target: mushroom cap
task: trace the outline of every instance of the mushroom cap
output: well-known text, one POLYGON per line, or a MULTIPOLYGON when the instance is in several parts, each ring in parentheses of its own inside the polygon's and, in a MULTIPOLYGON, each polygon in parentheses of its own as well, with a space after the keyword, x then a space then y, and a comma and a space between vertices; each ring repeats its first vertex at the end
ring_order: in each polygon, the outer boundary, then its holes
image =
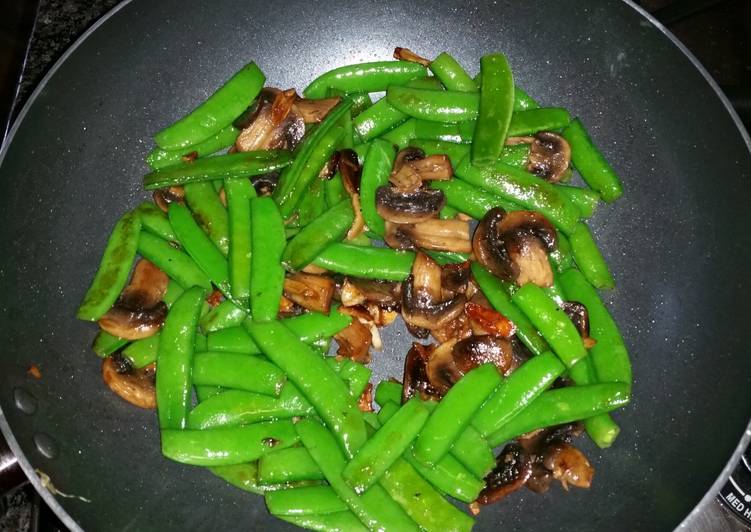
POLYGON ((529 457, 523 448, 517 443, 507 444, 496 459, 496 466, 485 478, 486 485, 480 493, 476 502, 482 505, 487 505, 499 501, 511 493, 520 489, 525 484, 532 474, 532 465, 529 457))
POLYGON ((553 275, 547 254, 557 248, 557 233, 552 225, 542 214, 531 211, 515 211, 508 213, 498 206, 487 212, 478 225, 473 236, 472 247, 478 261, 495 275, 502 279, 519 284, 532 282, 540 286, 552 286, 553 275))
POLYGON ((434 398, 441 398, 439 392, 432 387, 426 373, 426 362, 432 355, 435 345, 425 345, 415 342, 405 357, 403 377, 402 398, 402 403, 407 401, 416 394, 423 399, 434 398))
POLYGON ((564 137, 552 132, 543 131, 535 134, 531 143, 527 169, 531 173, 553 183, 561 181, 569 169, 571 156, 571 149, 569 144, 564 137))
POLYGON ((129 360, 125 358, 118 352, 102 360, 102 376, 104 381, 110 389, 127 402, 144 409, 156 409, 155 371, 155 364, 151 364, 143 368, 137 369, 133 367, 129 360))
POLYGON ((445 205, 445 197, 443 191, 431 189, 419 189, 413 192, 404 193, 391 186, 382 186, 376 190, 376 206, 378 214, 385 220, 395 223, 404 224, 421 222, 437 216, 440 211, 445 205))

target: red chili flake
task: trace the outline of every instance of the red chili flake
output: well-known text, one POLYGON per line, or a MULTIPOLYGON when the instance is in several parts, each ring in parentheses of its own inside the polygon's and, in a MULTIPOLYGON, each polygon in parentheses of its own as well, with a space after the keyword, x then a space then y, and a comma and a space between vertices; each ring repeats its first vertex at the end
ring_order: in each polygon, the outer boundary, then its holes
POLYGON ((35 379, 39 380, 42 378, 42 374, 40 369, 39 368, 36 364, 31 364, 28 368, 26 373, 35 379))

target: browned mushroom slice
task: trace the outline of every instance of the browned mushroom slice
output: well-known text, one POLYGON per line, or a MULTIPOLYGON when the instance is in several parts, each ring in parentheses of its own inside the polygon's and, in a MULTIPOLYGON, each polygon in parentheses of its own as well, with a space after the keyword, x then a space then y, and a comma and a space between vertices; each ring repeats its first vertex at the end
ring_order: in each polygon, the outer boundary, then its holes
POLYGON ((163 212, 167 212, 170 203, 176 202, 183 204, 184 202, 184 191, 182 186, 172 186, 167 188, 155 190, 152 196, 155 203, 163 212))
POLYGON ((528 171, 548 181, 553 183, 561 181, 568 171, 570 165, 571 151, 570 146, 566 140, 561 136, 555 133, 543 131, 535 134, 531 144, 527 166, 528 171))
POLYGON ((472 302, 468 302, 465 306, 465 310, 470 320, 474 333, 480 335, 485 335, 487 334, 504 338, 510 338, 516 331, 515 325, 506 317, 491 308, 472 302))
POLYGON ((441 267, 441 282, 444 298, 457 293, 465 293, 469 282, 471 278, 470 261, 454 264, 451 263, 441 267))
POLYGON ((445 395, 448 391, 464 374, 458 366, 454 357, 453 348, 457 343, 457 339, 450 339, 435 348, 426 363, 426 374, 428 381, 431 385, 441 396, 445 395))
POLYGON ((389 181, 401 192, 409 193, 417 191, 426 180, 447 180, 453 176, 453 170, 449 158, 445 155, 439 154, 428 156, 419 148, 409 147, 398 152, 389 181))
POLYGON ((385 226, 384 241, 390 248, 398 250, 413 250, 417 248, 414 243, 404 230, 410 228, 411 224, 399 224, 386 221, 385 226))
POLYGON ((255 176, 250 179, 258 196, 268 196, 272 194, 278 185, 279 177, 279 173, 276 172, 259 176, 255 176))
POLYGON ((384 186, 377 189, 376 194, 376 206, 378 214, 385 220, 395 223, 401 224, 416 223, 428 220, 437 216, 440 211, 445 205, 445 197, 442 191, 430 189, 422 189, 409 193, 403 193, 390 186, 384 186))
POLYGON ((501 337, 490 335, 478 336, 474 335, 456 343, 453 348, 453 357, 459 370, 464 374, 485 363, 493 363, 503 375, 508 374, 513 362, 513 349, 510 341, 501 337))
POLYGON ((402 312, 404 320, 414 326, 430 329, 439 328, 463 313, 465 300, 463 294, 459 294, 448 300, 441 300, 441 269, 433 260, 422 253, 418 253, 412 267, 412 274, 403 282, 401 302, 402 312))
POLYGON ((373 387, 372 383, 367 383, 366 387, 361 395, 358 399, 358 407, 360 411, 365 412, 374 412, 373 404, 373 387))
POLYGON ((453 169, 449 157, 443 154, 435 154, 408 163, 420 176, 423 181, 438 180, 449 180, 453 175, 453 169))
POLYGON ((454 219, 431 219, 426 221, 413 224, 407 224, 399 228, 400 234, 411 241, 414 245, 422 249, 468 253, 472 251, 472 244, 470 238, 470 227, 468 222, 454 219))
POLYGON ((535 138, 531 136, 513 136, 506 138, 505 144, 510 146, 515 145, 526 144, 530 144, 534 142, 535 138))
POLYGON ((365 221, 362 212, 359 192, 351 195, 352 208, 354 213, 354 219, 345 237, 347 240, 351 240, 362 234, 365 229, 365 221))
POLYGON ((454 340, 459 340, 470 337, 472 333, 468 317, 467 317, 466 313, 461 313, 456 317, 440 327, 431 329, 430 333, 436 341, 443 343, 453 339, 454 340))
POLYGON ((280 298, 280 304, 278 314, 278 318, 284 318, 297 316, 301 315, 306 311, 303 307, 297 304, 290 299, 282 295, 280 298))
POLYGON ((303 136, 305 129, 303 118, 293 107, 297 96, 293 88, 286 91, 278 91, 274 92, 266 90, 259 96, 260 108, 250 124, 239 133, 235 147, 239 152, 269 149, 286 148, 293 149, 303 136))
POLYGON ((571 320, 574 324, 578 331, 586 348, 590 349, 596 345, 596 340, 590 337, 589 318, 587 308, 581 303, 574 301, 564 301, 561 308, 571 320))
POLYGON ((425 345, 414 342, 405 359, 403 376, 402 399, 403 404, 416 394, 423 399, 429 399, 434 398, 438 399, 442 396, 429 382, 426 371, 426 362, 432 355, 435 345, 425 345))
POLYGON ((485 478, 486 486, 480 493, 476 501, 479 505, 486 505, 494 503, 502 499, 511 493, 522 488, 532 474, 532 466, 528 455, 520 445, 515 443, 507 444, 496 459, 496 466, 485 478))
POLYGON ((421 64, 426 67, 430 66, 431 61, 416 54, 407 48, 400 47, 396 47, 393 54, 394 58, 398 60, 413 62, 421 64))
POLYGON ((530 282, 545 287, 552 286, 553 275, 547 254, 557 248, 557 235, 555 229, 543 215, 530 211, 514 211, 507 214, 501 207, 495 207, 486 214, 476 228, 472 242, 473 250, 478 261, 495 275, 503 279, 520 285, 530 282))
POLYGON ((351 315, 353 318, 349 325, 344 329, 336 334, 334 337, 338 345, 337 356, 351 359, 356 362, 364 364, 369 364, 371 359, 369 349, 372 343, 373 339, 370 328, 361 321, 361 315, 356 311, 357 307, 342 307, 338 310, 345 314, 351 315))
POLYGON ((141 258, 135 266, 130 281, 112 308, 99 319, 99 325, 105 331, 117 337, 129 340, 135 340, 154 335, 162 326, 167 313, 167 306, 162 300, 169 281, 167 275, 149 261, 141 258))
POLYGON ((294 105, 300 115, 306 124, 311 123, 318 123, 339 103, 340 99, 339 97, 332 97, 334 98, 316 99, 305 99, 305 98, 297 100, 294 105))
POLYGON ((146 409, 156 409, 155 376, 155 364, 151 364, 143 368, 137 369, 133 367, 130 361, 117 352, 102 361, 102 376, 104 381, 110 389, 123 399, 136 406, 146 409))
POLYGON ((345 188, 350 195, 359 193, 362 170, 357 153, 351 149, 345 149, 338 152, 337 167, 342 177, 345 188))
POLYGON ((398 308, 400 303, 400 284, 395 282, 354 278, 347 278, 342 285, 341 291, 342 293, 341 298, 342 304, 349 306, 366 303, 375 305, 389 310, 398 308), (353 300, 358 298, 360 303, 345 303, 345 297, 353 300), (346 296, 344 296, 345 288, 350 293, 346 296))
POLYGON ((339 163, 340 156, 339 152, 335 152, 322 168, 317 176, 321 179, 327 180, 333 177, 337 170, 339 163))
POLYGON ((331 278, 319 275, 310 274, 299 272, 300 273, 291 274, 286 277, 284 283, 284 295, 292 301, 306 309, 321 312, 325 314, 329 313, 334 292, 335 284, 331 278))
POLYGON ((569 485, 581 488, 590 488, 594 473, 594 469, 580 450, 568 443, 555 441, 548 446, 545 453, 542 458, 542 462, 546 469, 550 470, 554 479, 559 481, 564 489, 568 490, 569 485))

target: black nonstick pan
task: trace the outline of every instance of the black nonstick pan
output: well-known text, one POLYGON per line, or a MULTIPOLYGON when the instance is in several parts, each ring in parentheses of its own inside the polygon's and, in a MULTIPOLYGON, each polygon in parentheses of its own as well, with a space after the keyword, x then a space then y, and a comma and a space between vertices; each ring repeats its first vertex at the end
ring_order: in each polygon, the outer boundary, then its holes
MULTIPOLYGON (((244 63, 257 60, 272 86, 303 88, 316 74, 340 64, 389 58, 394 46, 406 46, 429 58, 446 49, 474 72, 481 54, 498 49, 508 55, 518 83, 545 105, 561 105, 581 117, 626 184, 623 200, 600 209, 591 224, 617 279, 617 289, 604 295, 623 331, 632 355, 635 377, 632 403, 615 417, 624 430, 613 447, 602 452, 587 442, 583 447, 597 471, 591 490, 553 490, 542 496, 523 491, 480 513, 476 530, 666 530, 677 526, 701 500, 745 441, 751 410, 751 353, 748 336, 751 313, 751 159, 748 136, 706 72, 674 39, 633 5, 616 0, 542 0, 485 2, 408 0, 377 2, 134 0, 121 5, 73 48, 36 90, 13 129, 0 166, 0 294, 0 384, 1 427, 28 474, 43 470, 58 489, 87 499, 45 496, 69 526, 93 530, 285 530, 290 527, 268 516, 261 499, 232 488, 205 471, 170 462, 161 456, 154 414, 129 406, 101 383, 100 362, 89 348, 96 328, 74 319, 75 310, 97 265, 109 230, 121 212, 149 196, 140 187, 152 134, 201 101, 244 63), (26 374, 32 363, 43 372, 39 381, 26 374)), ((374 355, 376 378, 399 375, 409 336, 401 329, 385 335, 386 351, 374 355)))

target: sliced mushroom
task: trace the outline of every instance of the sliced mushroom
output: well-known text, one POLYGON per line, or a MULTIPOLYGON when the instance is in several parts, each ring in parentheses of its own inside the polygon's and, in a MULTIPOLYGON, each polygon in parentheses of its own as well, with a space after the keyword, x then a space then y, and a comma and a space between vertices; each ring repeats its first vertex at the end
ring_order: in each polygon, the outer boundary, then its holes
POLYGON ((530 151, 527 166, 528 171, 550 182, 556 183, 562 180, 569 170, 571 154, 570 145, 563 137, 555 133, 543 131, 536 133, 530 147, 530 151))
POLYGON ((428 220, 437 216, 440 211, 445 205, 445 197, 443 191, 430 189, 422 189, 409 193, 403 193, 390 186, 384 186, 377 189, 376 194, 376 206, 378 214, 385 220, 395 223, 402 224, 416 223, 428 220))
POLYGON ((444 298, 457 293, 465 293, 471 277, 470 262, 466 262, 453 264, 452 262, 441 267, 441 284, 444 298))
POLYGON ((156 409, 155 379, 155 364, 151 364, 143 368, 137 369, 133 367, 132 363, 118 352, 102 360, 102 376, 104 381, 110 389, 127 402, 144 409, 156 409))
POLYGON ((435 351, 427 363, 427 373, 429 381, 441 394, 445 394, 450 388, 468 372, 484 363, 493 363, 503 375, 509 373, 513 360, 511 341, 495 336, 486 335, 480 336, 473 335, 461 340, 452 339, 440 345, 435 351))
POLYGON ((125 288, 112 308, 99 319, 99 325, 105 331, 117 337, 129 340, 135 340, 154 335, 162 326, 167 313, 167 305, 162 301, 169 279, 166 274, 147 260, 140 259, 134 269, 129 284, 125 288))
POLYGON ((420 56, 416 54, 409 49, 400 47, 396 47, 393 54, 394 58, 398 60, 413 62, 421 64, 426 67, 430 66, 431 61, 420 56))
POLYGON ((385 226, 384 241, 390 248, 398 250, 413 250, 417 248, 414 243, 404 230, 410 228, 411 224, 399 224, 386 221, 385 226))
POLYGON ((509 338, 516 333, 516 326, 507 318, 498 312, 487 307, 469 301, 465 306, 465 310, 470 320, 474 334, 483 335, 483 334, 497 336, 504 338, 509 338))
POLYGON ((441 300, 441 268, 429 257, 423 253, 418 253, 412 266, 412 273, 402 285, 402 315, 405 321, 414 326, 429 329, 439 328, 460 315, 464 310, 464 294, 459 294, 448 300, 441 300))
POLYGON ((472 241, 473 250, 478 261, 495 275, 505 280, 522 285, 529 282, 545 287, 552 286, 553 274, 547 254, 557 248, 557 235, 555 229, 543 215, 530 211, 515 211, 508 213, 498 206, 487 213, 477 226, 472 241))
POLYGON ((405 224, 393 230, 399 231, 399 242, 403 243, 407 238, 414 246, 424 249, 440 251, 449 251, 463 253, 469 253, 473 250, 470 238, 470 227, 468 222, 454 219, 429 219, 429 220, 413 224, 405 224))
POLYGON ((502 499, 511 493, 522 488, 532 474, 532 466, 528 455, 520 445, 515 443, 507 444, 496 459, 496 466, 485 478, 485 487, 480 493, 476 501, 479 505, 486 505, 494 503, 502 499))
POLYGON ((409 333, 416 338, 424 340, 430 337, 431 331, 428 329, 414 326, 407 322, 404 323, 409 333))
POLYGON ((328 314, 330 309, 335 287, 335 283, 330 277, 299 272, 286 276, 284 283, 284 295, 292 301, 306 309, 328 314))
POLYGON ((466 313, 461 313, 456 317, 440 327, 431 329, 430 333, 437 342, 442 343, 452 340, 460 340, 468 337, 472 335, 472 331, 470 325, 469 320, 466 313))
POLYGON ((172 186, 167 188, 155 190, 152 196, 155 204, 164 212, 167 212, 170 203, 176 202, 184 205, 184 191, 182 186, 172 186))
POLYGON ((266 174, 259 176, 255 176, 250 179, 256 191, 259 196, 269 196, 274 192, 279 181, 279 173, 275 172, 274 173, 266 174))
POLYGON ((407 354, 405 358, 403 378, 402 399, 403 404, 416 394, 423 399, 440 398, 441 394, 430 384, 426 371, 426 362, 432 355, 435 346, 431 345, 425 345, 415 342, 407 354))
POLYGON ((333 98, 317 99, 300 99, 295 102, 294 106, 306 124, 313 123, 319 123, 341 100, 338 96, 333 98))
POLYGON ((363 318, 363 313, 369 318, 368 312, 360 310, 358 307, 340 307, 339 311, 354 317, 349 325, 344 329, 336 334, 334 337, 338 345, 337 356, 351 359, 356 362, 368 364, 371 359, 369 351, 373 339, 370 327, 365 324, 368 320, 363 318))
POLYGON ((338 152, 337 167, 342 177, 345 188, 349 194, 359 193, 362 170, 357 153, 351 149, 345 149, 338 152))
POLYGON ((453 170, 449 157, 440 153, 426 157, 422 150, 414 147, 408 147, 398 152, 389 180, 400 192, 409 193, 417 191, 423 185, 423 181, 434 180, 449 180, 453 175, 453 170))
POLYGON ((235 143, 235 148, 240 152, 257 150, 285 148, 294 149, 304 135, 305 125, 302 117, 293 106, 298 97, 293 89, 283 91, 264 89, 259 99, 259 107, 248 126, 241 131, 235 143))
POLYGON ((590 337, 589 318, 587 308, 581 303, 574 301, 564 301, 561 308, 571 320, 579 333, 586 348, 590 349, 596 345, 596 340, 590 337))
POLYGON ((543 457, 542 462, 546 469, 552 472, 552 476, 561 483, 564 489, 568 490, 569 485, 581 488, 590 488, 594 473, 594 469, 588 461, 585 455, 578 449, 569 443, 559 442, 553 442, 548 447, 543 457))
POLYGON ((360 411, 365 412, 374 412, 373 404, 373 387, 372 383, 367 383, 366 387, 361 395, 358 399, 358 407, 360 411))
POLYGON ((398 309, 400 304, 400 284, 395 282, 354 278, 347 278, 342 285, 340 297, 343 305, 350 306, 367 303, 389 310, 398 309), (346 303, 345 298, 349 299, 353 303, 346 303), (359 303, 354 303, 354 299, 360 299, 359 303), (345 288, 349 293, 345 296, 345 288))
POLYGON ((464 374, 458 367, 454 358, 453 349, 457 342, 457 339, 450 339, 434 349, 426 363, 425 371, 428 381, 437 392, 441 396, 445 395, 448 391, 464 374))
POLYGON ((346 240, 352 240, 362 234, 365 229, 365 222, 362 213, 360 198, 359 192, 351 195, 352 208, 354 213, 354 219, 346 235, 346 240))
POLYGON ((278 314, 278 318, 282 318, 298 316, 304 313, 305 309, 301 306, 297 304, 290 299, 282 295, 280 298, 280 302, 278 314))

